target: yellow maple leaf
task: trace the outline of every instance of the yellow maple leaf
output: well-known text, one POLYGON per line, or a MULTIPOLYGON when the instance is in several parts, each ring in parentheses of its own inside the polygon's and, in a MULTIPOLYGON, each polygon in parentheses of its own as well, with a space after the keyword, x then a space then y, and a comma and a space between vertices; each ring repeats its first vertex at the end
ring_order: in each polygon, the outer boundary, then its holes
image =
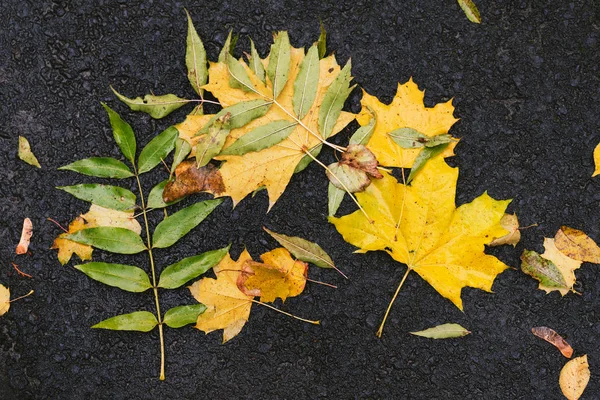
MULTIPOLYGON (((459 120, 453 117, 454 108, 451 100, 436 105, 432 108, 425 107, 423 102, 424 94, 411 79, 404 84, 398 84, 397 94, 389 105, 383 104, 375 97, 364 91, 361 103, 363 107, 356 120, 363 126, 368 124, 375 113, 376 123, 373 134, 366 146, 375 154, 379 164, 392 167, 411 168, 421 148, 411 149, 403 148, 394 142, 389 133, 400 128, 411 128, 427 136, 431 137, 447 133, 454 123, 459 120)), ((453 156, 456 142, 452 142, 442 154, 445 157, 453 156)))
POLYGON ((259 296, 261 301, 266 302, 273 302, 278 297, 284 301, 289 297, 294 297, 302 293, 306 284, 308 264, 299 260, 294 260, 288 250, 284 248, 278 248, 261 255, 262 263, 248 261, 244 264, 242 273, 237 280, 238 288, 248 295, 259 296))
MULTIPOLYGON (((220 170, 225 186, 224 196, 230 196, 235 204, 263 185, 268 191, 270 209, 284 191, 298 165, 308 150, 312 150, 322 144, 318 128, 320 106, 327 90, 341 70, 333 55, 319 60, 319 80, 315 99, 312 106, 299 123, 294 116, 292 100, 294 92, 294 83, 298 74, 300 65, 305 56, 303 48, 291 48, 289 76, 284 87, 267 113, 240 128, 231 130, 223 148, 226 149, 238 139, 254 129, 275 121, 285 120, 298 123, 291 134, 283 141, 273 146, 260 151, 247 153, 243 155, 224 155, 215 158, 225 161, 220 170)), ((247 91, 229 86, 230 72, 225 62, 211 63, 209 70, 209 83, 203 87, 214 95, 225 108, 240 102, 261 99, 272 99, 272 83, 268 79, 264 84, 242 60, 241 62, 256 91, 247 91)), ((342 111, 332 131, 331 136, 336 134, 355 118, 354 114, 342 111)), ((180 126, 189 132, 193 123, 197 123, 196 133, 207 121, 207 117, 192 116, 180 126)), ((267 65, 266 61, 262 60, 263 64, 267 65)))
POLYGON ((196 328, 207 333, 217 330, 223 329, 223 343, 227 342, 239 333, 249 318, 253 297, 242 293, 237 286, 237 281, 245 262, 253 259, 245 249, 237 261, 232 260, 228 253, 213 270, 218 279, 204 278, 194 283, 189 288, 195 299, 207 307, 206 311, 198 316, 196 328))
POLYGON ((440 155, 429 161, 409 186, 398 183, 391 175, 385 173, 383 179, 375 180, 364 192, 355 194, 365 213, 358 211, 339 218, 329 217, 346 241, 360 248, 359 252, 386 250, 395 260, 407 265, 408 269, 400 286, 410 271, 415 271, 441 294, 462 310, 461 289, 467 286, 489 291, 496 276, 508 267, 494 256, 484 254, 485 245, 508 232, 499 223, 510 200, 501 201, 495 200, 485 193, 469 203, 456 208, 455 197, 458 169, 449 167, 440 155), (371 220, 367 219, 365 212, 371 220))
POLYGON ((93 246, 81 244, 65 238, 68 235, 87 228, 84 220, 82 217, 78 217, 70 223, 68 232, 60 235, 55 239, 51 249, 58 249, 58 256, 59 262, 63 265, 67 264, 70 260, 73 254, 77 254, 82 261, 92 260, 93 246))

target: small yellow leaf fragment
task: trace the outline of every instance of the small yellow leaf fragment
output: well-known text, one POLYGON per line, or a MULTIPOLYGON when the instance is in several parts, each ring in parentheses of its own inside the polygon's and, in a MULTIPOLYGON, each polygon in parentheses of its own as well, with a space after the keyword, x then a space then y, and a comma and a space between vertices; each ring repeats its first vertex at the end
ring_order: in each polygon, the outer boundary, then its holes
POLYGON ((593 154, 594 161, 595 167, 594 173, 593 173, 592 177, 596 176, 596 175, 600 174, 600 144, 598 144, 595 148, 593 154))
POLYGON ((56 238, 51 248, 52 249, 57 249, 59 262, 63 265, 67 264, 70 260, 73 254, 77 254, 82 261, 91 260, 93 250, 92 246, 81 244, 65 238, 68 234, 74 233, 87 227, 83 218, 78 216, 69 226, 68 232, 60 235, 56 238))
POLYGON ((573 350, 571 346, 566 342, 566 340, 552 329, 547 327, 536 327, 532 328, 532 333, 536 336, 550 343, 556 347, 565 357, 569 358, 573 355, 573 350))
POLYGON ((549 293, 554 290, 558 290, 563 296, 573 290, 573 286, 576 281, 574 271, 580 267, 582 262, 571 258, 565 255, 556 248, 555 239, 544 238, 544 244, 545 252, 540 256, 543 258, 552 262, 558 269, 562 275, 566 284, 565 288, 549 287, 545 286, 540 283, 539 288, 549 293))
POLYGON ((447 323, 420 331, 416 332, 409 332, 413 335, 434 339, 439 339, 456 338, 465 336, 472 333, 460 325, 455 323, 447 323))
POLYGON ((19 243, 16 248, 16 254, 20 255, 27 253, 30 242, 33 232, 33 228, 31 220, 28 218, 24 218, 21 236, 19 243))
POLYGON ((30 165, 34 166, 38 168, 42 168, 35 156, 31 150, 30 145, 28 141, 25 137, 19 136, 19 140, 18 157, 23 161, 30 165))
POLYGON ((472 0, 458 0, 458 3, 462 9, 469 20, 474 23, 481 24, 481 19, 480 14, 478 9, 472 0))
POLYGON ((0 284, 0 316, 4 315, 9 310, 10 306, 10 289, 0 284))
POLYGON ((587 235, 582 231, 572 228, 563 225, 557 232, 555 236, 555 246, 565 255, 576 260, 600 264, 600 247, 587 235))
POLYGON ((519 228, 519 223, 516 214, 505 214, 500 221, 501 226, 509 232, 505 235, 495 239, 490 243, 490 246, 498 246, 507 244, 515 246, 520 240, 521 236, 519 228))
POLYGON ((574 359, 567 362, 560 372, 559 382, 562 392, 567 399, 572 400, 578 400, 583 393, 590 379, 590 374, 589 365, 587 359, 587 355, 582 356, 574 359))
POLYGON ((106 208, 93 204, 92 204, 89 210, 86 214, 82 214, 81 217, 84 218, 87 223, 86 228, 97 227, 115 227, 128 229, 138 234, 141 234, 141 226, 137 220, 133 216, 133 211, 119 211, 106 208))

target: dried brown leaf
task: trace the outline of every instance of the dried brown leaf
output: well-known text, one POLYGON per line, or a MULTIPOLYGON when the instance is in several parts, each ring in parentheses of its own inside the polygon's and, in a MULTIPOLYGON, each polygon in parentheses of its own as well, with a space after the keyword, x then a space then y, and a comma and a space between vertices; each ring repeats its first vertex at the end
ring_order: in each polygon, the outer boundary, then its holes
POLYGON ((16 248, 16 254, 23 254, 27 253, 30 242, 33 232, 33 228, 31 220, 29 218, 25 218, 23 222, 23 226, 20 240, 18 245, 16 248))
POLYGON ((559 349, 562 354, 567 358, 571 358, 573 351, 572 347, 557 333, 553 329, 546 327, 536 327, 532 328, 532 333, 536 336, 550 343, 559 349))
POLYGON ((187 160, 179 164, 175 171, 175 179, 167 184, 163 192, 163 200, 167 203, 173 202, 190 194, 205 192, 211 193, 216 196, 224 192, 225 190, 220 172, 215 166, 211 164, 198 168, 194 160, 187 160))
POLYGON ((600 247, 586 234, 583 231, 565 226, 562 226, 557 232, 555 238, 555 244, 558 250, 568 257, 576 260, 600 264, 600 247))

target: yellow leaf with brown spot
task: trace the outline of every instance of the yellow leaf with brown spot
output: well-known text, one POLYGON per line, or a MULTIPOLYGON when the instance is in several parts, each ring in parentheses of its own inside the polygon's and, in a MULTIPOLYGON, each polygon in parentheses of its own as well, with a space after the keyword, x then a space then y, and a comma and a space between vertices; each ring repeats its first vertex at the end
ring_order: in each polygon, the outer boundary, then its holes
POLYGON ((398 183, 394 177, 386 173, 382 179, 373 181, 364 192, 355 193, 368 218, 361 210, 339 218, 329 218, 346 241, 358 247, 360 252, 384 250, 397 261, 407 265, 410 271, 414 270, 441 294, 462 310, 461 291, 463 287, 474 287, 490 292, 494 278, 508 267, 495 257, 484 253, 485 246, 495 238, 504 236, 507 232, 500 223, 510 200, 497 201, 485 193, 469 203, 456 208, 455 197, 458 169, 449 167, 440 155, 428 162, 409 186, 398 183))
MULTIPOLYGON (((451 100, 436 105, 432 108, 426 107, 423 102, 424 94, 418 87, 411 78, 406 84, 399 84, 396 95, 389 105, 383 104, 375 97, 363 91, 363 97, 361 101, 363 107, 356 120, 363 126, 367 125, 372 118, 373 112, 376 116, 376 122, 373 134, 366 146, 375 154, 379 164, 392 167, 411 168, 422 148, 404 148, 395 143, 389 133, 399 128, 411 128, 426 136, 433 137, 438 135, 447 134, 449 130, 458 119, 453 117, 454 108, 451 100)), ((456 142, 452 141, 442 154, 444 158, 452 156, 456 142)))
POLYGON ((198 316, 196 328, 207 333, 217 330, 223 330, 223 343, 227 342, 239 333, 249 318, 253 297, 242 293, 237 286, 237 281, 245 262, 252 260, 250 255, 245 249, 237 261, 232 260, 228 253, 213 270, 217 278, 204 278, 194 283, 189 288, 195 299, 207 307, 206 311, 198 316))
POLYGON ((237 283, 239 289, 248 295, 259 296, 262 302, 272 302, 279 297, 284 301, 289 297, 294 297, 302 293, 306 284, 308 264, 299 260, 294 260, 288 250, 284 248, 278 248, 261 255, 262 263, 252 261, 248 261, 244 264, 242 274, 240 274, 237 283))
POLYGON ((555 242, 556 248, 569 257, 576 260, 600 264, 600 247, 586 234, 583 231, 572 228, 563 225, 557 232, 555 236, 555 242))
POLYGON ((10 306, 10 289, 0 284, 0 316, 4 315, 9 310, 10 306))

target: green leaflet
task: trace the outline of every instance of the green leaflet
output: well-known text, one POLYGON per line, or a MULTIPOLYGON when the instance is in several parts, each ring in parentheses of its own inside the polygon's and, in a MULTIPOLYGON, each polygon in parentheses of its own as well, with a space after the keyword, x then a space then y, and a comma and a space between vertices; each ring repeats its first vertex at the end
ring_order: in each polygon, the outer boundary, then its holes
POLYGON ((317 93, 320 67, 319 66, 319 59, 317 46, 313 45, 308 51, 305 57, 301 62, 297 76, 294 82, 294 94, 292 100, 294 112, 301 121, 306 115, 312 106, 314 102, 317 93))
POLYGON ((194 204, 179 211, 166 218, 158 224, 153 235, 153 248, 163 248, 171 246, 188 233, 208 216, 218 205, 222 203, 222 199, 208 200, 194 204))
POLYGON ((171 126, 155 137, 142 149, 138 161, 138 172, 141 174, 149 171, 162 162, 173 149, 175 145, 175 142, 178 136, 178 132, 175 127, 171 126))
POLYGON ((207 58, 204 46, 194 26, 190 15, 186 9, 185 11, 187 16, 188 26, 188 30, 186 44, 186 57, 185 57, 188 74, 188 80, 198 95, 203 96, 203 89, 200 88, 207 83, 208 74, 207 65, 207 58))
POLYGON ((332 260, 326 252, 317 244, 301 238, 288 236, 276 233, 264 227, 263 228, 266 232, 274 238, 277 242, 288 250, 298 259, 315 265, 322 268, 336 268, 332 260))
POLYGON ((249 67, 252 72, 265 84, 265 71, 264 66, 260 57, 255 47, 254 42, 250 38, 251 49, 251 53, 248 59, 249 67))
POLYGON ((521 256, 521 268, 523 272, 539 281, 542 286, 571 290, 563 275, 556 265, 551 261, 544 258, 536 252, 525 249, 521 256))
POLYGON ((350 80, 352 79, 351 74, 351 61, 349 61, 340 72, 331 84, 323 98, 319 112, 319 117, 318 124, 319 130, 323 138, 326 139, 330 136, 347 98, 355 86, 349 87, 350 80))
POLYGON ((127 166, 122 162, 110 157, 93 157, 91 158, 83 159, 58 168, 60 170, 68 170, 90 176, 105 178, 125 178, 132 177, 133 174, 127 166))
POLYGON ((178 138, 175 143, 175 149, 173 161, 171 168, 171 174, 175 173, 175 170, 180 163, 185 160, 190 153, 192 149, 191 145, 184 139, 178 138))
POLYGON ((163 208, 178 203, 186 197, 183 197, 174 201, 167 203, 163 200, 163 192, 166 185, 168 184, 169 180, 167 179, 154 186, 151 190, 148 196, 147 201, 147 207, 154 209, 159 208, 163 208))
POLYGON ((334 216, 338 209, 343 199, 346 192, 343 190, 336 187, 333 183, 329 182, 328 189, 328 216, 334 216))
POLYGON ((30 165, 34 166, 38 168, 42 168, 32 151, 29 143, 27 139, 23 136, 19 136, 18 157, 23 161, 30 165))
POLYGON ((291 46, 287 32, 284 31, 277 33, 269 56, 269 63, 267 69, 267 75, 272 83, 273 87, 273 98, 276 99, 283 89, 289 77, 290 59, 290 52, 291 46))
POLYGON ((241 89, 245 91, 256 91, 245 69, 240 62, 231 55, 228 55, 225 59, 230 77, 229 85, 233 88, 241 89))
POLYGON ((169 289, 174 289, 180 287, 189 281, 198 277, 219 263, 224 256, 229 252, 230 245, 224 248, 216 250, 212 250, 195 256, 185 258, 182 260, 165 268, 161 274, 159 280, 158 287, 169 289))
POLYGON ((136 196, 129 190, 116 186, 97 184, 79 184, 77 185, 58 187, 56 188, 66 192, 81 200, 89 202, 103 207, 121 211, 130 210, 134 208, 136 204, 136 196))
POLYGON ((220 153, 230 132, 229 124, 230 114, 226 114, 216 120, 215 120, 208 130, 208 133, 200 137, 196 145, 196 162, 198 168, 205 166, 209 163, 211 159, 220 153))
POLYGON ((75 268, 83 272, 91 278, 102 283, 122 289, 131 292, 142 292, 152 287, 148 276, 140 267, 119 264, 115 264, 100 262, 91 262, 83 265, 76 265, 75 268))
POLYGON ((190 102, 190 100, 180 98, 174 94, 158 95, 153 95, 147 94, 143 97, 137 97, 134 99, 128 98, 118 93, 115 89, 111 87, 112 90, 117 97, 124 103, 129 106, 132 111, 140 111, 146 113, 155 119, 161 119, 186 104, 190 102))
POLYGON ((323 24, 321 20, 320 25, 320 36, 319 36, 317 44, 319 60, 325 57, 326 53, 326 38, 327 34, 323 24))
POLYGON ((460 6, 467 17, 471 22, 479 24, 481 23, 481 19, 480 14, 478 9, 472 0, 457 0, 460 6))
POLYGON ((141 238, 137 233, 125 228, 101 227, 95 227, 81 230, 71 234, 66 235, 65 238, 79 243, 90 245, 97 248, 111 252, 121 254, 135 254, 147 249, 141 238))
POLYGON ((224 108, 211 118, 203 128, 199 130, 196 136, 207 133, 209 129, 218 118, 220 118, 229 113, 229 128, 234 129, 242 127, 255 119, 263 116, 267 113, 273 102, 268 100, 256 99, 258 100, 253 100, 240 102, 228 107, 224 108))
POLYGON ((451 323, 447 323, 430 328, 420 331, 410 333, 414 335, 433 339, 437 339, 456 338, 465 336, 472 333, 466 329, 459 324, 451 323))
POLYGON ((200 314, 204 313, 207 307, 202 304, 195 304, 193 305, 189 305, 179 306, 172 308, 166 312, 164 316, 163 321, 166 325, 172 328, 179 328, 189 324, 196 323, 197 319, 200 314))
POLYGON ((121 118, 119 114, 114 111, 104 103, 101 103, 108 114, 111 126, 113 130, 113 136, 122 153, 125 157, 133 165, 135 164, 136 144, 135 136, 133 130, 130 125, 121 118))
POLYGON ((232 37, 232 30, 230 30, 228 34, 228 36, 220 53, 218 58, 218 62, 225 62, 227 56, 229 55, 233 55, 233 51, 236 45, 238 39, 238 35, 236 35, 232 37))
POLYGON ((146 311, 140 311, 127 314, 123 314, 102 321, 92 326, 92 328, 114 330, 133 331, 150 332, 158 323, 158 322, 154 314, 146 311))
POLYGON ((404 127, 395 130, 387 134, 394 140, 395 143, 404 148, 412 149, 426 147, 434 147, 442 144, 446 144, 455 141, 450 135, 444 134, 433 136, 427 136, 412 128, 404 127))
POLYGON ((351 137, 349 141, 349 145, 352 144, 358 144, 367 145, 374 132, 374 129, 377 121, 376 116, 372 109, 369 107, 368 109, 372 116, 368 124, 359 128, 355 132, 351 137))
POLYGON ((278 120, 256 128, 239 138, 231 145, 222 151, 219 155, 242 155, 251 152, 256 152, 274 146, 287 138, 294 130, 298 124, 294 121, 282 120, 278 120))
POLYGON ((434 147, 427 147, 423 148, 415 160, 412 168, 406 182, 409 183, 413 180, 416 175, 425 165, 429 160, 443 152, 448 146, 448 142, 444 144, 441 144, 434 147))
POLYGON ((313 156, 313 158, 306 154, 300 161, 296 167, 294 171, 294 173, 298 173, 302 171, 312 162, 314 157, 315 158, 319 155, 323 145, 321 144, 309 150, 309 153, 313 156))

